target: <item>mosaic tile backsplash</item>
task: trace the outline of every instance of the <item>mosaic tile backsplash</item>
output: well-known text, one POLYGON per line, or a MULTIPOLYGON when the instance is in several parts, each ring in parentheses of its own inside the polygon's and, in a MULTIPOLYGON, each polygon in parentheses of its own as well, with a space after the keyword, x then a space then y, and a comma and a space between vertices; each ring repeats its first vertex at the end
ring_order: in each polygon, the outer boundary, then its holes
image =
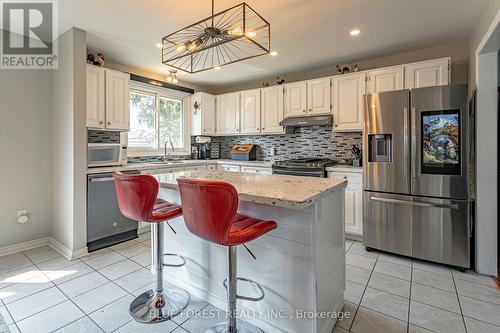
POLYGON ((120 132, 111 131, 95 130, 91 130, 89 129, 87 133, 88 139, 88 143, 120 143, 120 132))
POLYGON ((307 157, 328 158, 344 164, 349 164, 353 158, 351 150, 353 144, 362 148, 362 132, 358 132, 340 133, 332 131, 332 126, 300 127, 295 134, 272 135, 212 137, 212 143, 219 145, 220 158, 225 159, 230 158, 230 152, 232 145, 245 143, 257 145, 257 160, 273 161, 294 158, 307 157), (275 148, 275 155, 272 156, 271 148, 275 148))

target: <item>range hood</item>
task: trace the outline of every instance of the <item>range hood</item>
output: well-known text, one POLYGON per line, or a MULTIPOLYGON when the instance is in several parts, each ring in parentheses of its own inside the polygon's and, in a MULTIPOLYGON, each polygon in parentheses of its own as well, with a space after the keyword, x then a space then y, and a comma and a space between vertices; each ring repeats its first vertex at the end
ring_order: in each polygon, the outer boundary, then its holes
POLYGON ((285 127, 286 134, 291 134, 295 133, 295 129, 300 127, 315 126, 322 126, 333 125, 333 115, 317 115, 319 116, 297 117, 288 117, 282 120, 278 125, 285 127))

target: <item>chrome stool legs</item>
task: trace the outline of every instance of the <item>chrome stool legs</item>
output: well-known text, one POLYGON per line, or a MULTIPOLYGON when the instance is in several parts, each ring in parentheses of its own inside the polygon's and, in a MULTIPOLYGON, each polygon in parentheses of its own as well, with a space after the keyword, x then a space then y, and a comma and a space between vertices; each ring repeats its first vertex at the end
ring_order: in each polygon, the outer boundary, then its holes
MULTIPOLYGON (((156 268, 156 283, 155 290, 149 290, 138 296, 131 304, 129 308, 129 313, 135 321, 143 323, 154 323, 168 320, 177 315, 186 307, 189 300, 189 295, 186 291, 179 289, 163 289, 163 266, 173 266, 164 264, 163 240, 164 222, 152 224, 153 256, 153 262, 156 268)), ((177 267, 180 265, 174 265, 177 267)))
POLYGON ((228 321, 225 323, 221 323, 206 330, 205 333, 264 333, 264 331, 257 327, 249 323, 237 319, 236 316, 237 299, 242 299, 252 301, 260 301, 265 297, 263 289, 255 282, 251 280, 237 277, 237 251, 236 246, 230 246, 228 249, 228 278, 223 282, 227 290, 227 296, 228 300, 227 311, 228 321), (261 294, 260 296, 255 298, 246 296, 241 296, 237 294, 237 280, 248 282, 255 286, 260 290, 261 294))

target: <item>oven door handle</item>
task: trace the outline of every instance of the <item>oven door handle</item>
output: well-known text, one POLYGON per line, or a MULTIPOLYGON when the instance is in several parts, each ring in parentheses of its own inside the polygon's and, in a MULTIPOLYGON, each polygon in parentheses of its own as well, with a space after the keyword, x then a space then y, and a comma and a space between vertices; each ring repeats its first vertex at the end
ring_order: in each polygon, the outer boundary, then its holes
POLYGON ((430 203, 416 202, 404 200, 387 198, 371 196, 370 199, 374 201, 389 203, 400 204, 415 206, 422 207, 431 207, 436 208, 453 209, 455 210, 459 208, 457 204, 451 203, 453 204, 436 204, 430 203))

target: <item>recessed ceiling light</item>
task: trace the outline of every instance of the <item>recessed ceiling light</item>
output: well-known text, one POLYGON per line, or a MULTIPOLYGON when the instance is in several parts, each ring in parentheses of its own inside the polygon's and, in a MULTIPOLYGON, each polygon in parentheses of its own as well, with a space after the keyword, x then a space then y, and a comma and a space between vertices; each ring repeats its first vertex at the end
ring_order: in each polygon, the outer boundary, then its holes
POLYGON ((277 51, 274 51, 270 52, 270 55, 273 56, 277 56, 278 54, 278 52, 277 51))
POLYGON ((219 70, 222 68, 219 66, 215 66, 214 68, 215 70, 219 70))
POLYGON ((157 42, 156 47, 161 48, 163 48, 163 44, 162 43, 158 43, 157 42))
POLYGON ((360 34, 362 32, 358 29, 354 29, 350 31, 350 35, 352 36, 356 36, 360 34))

